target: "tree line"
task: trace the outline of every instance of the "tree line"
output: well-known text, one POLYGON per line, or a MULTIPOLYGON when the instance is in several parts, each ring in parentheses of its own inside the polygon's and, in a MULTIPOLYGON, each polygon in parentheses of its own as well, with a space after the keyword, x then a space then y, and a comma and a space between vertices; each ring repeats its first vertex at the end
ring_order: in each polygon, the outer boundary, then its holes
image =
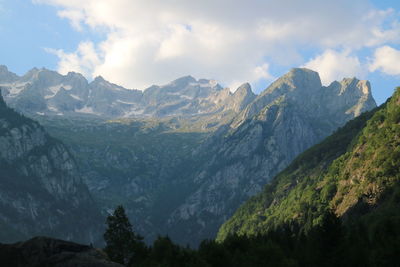
POLYGON ((249 237, 245 236, 231 235, 221 242, 217 242, 213 240, 204 240, 197 249, 177 245, 167 236, 159 236, 150 247, 143 242, 143 237, 134 232, 122 206, 118 206, 106 221, 107 227, 104 237, 106 244, 105 251, 111 260, 127 266, 150 267, 201 267, 278 266, 400 266, 400 230, 395 220, 388 218, 375 233, 370 233, 365 225, 361 223, 354 224, 350 227, 342 224, 341 220, 330 211, 325 214, 322 224, 306 232, 299 232, 300 227, 295 224, 287 224, 263 235, 249 237))

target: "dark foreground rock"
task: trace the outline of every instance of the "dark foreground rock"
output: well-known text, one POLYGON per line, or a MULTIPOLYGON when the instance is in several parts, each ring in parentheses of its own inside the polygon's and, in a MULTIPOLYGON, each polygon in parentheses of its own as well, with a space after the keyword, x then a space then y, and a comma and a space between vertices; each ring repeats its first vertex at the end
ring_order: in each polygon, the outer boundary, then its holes
POLYGON ((110 261, 107 256, 102 250, 88 246, 66 241, 43 237, 36 237, 27 241, 10 244, 0 244, 0 266, 9 267, 29 266, 52 267, 72 267, 117 267, 122 265, 110 261))

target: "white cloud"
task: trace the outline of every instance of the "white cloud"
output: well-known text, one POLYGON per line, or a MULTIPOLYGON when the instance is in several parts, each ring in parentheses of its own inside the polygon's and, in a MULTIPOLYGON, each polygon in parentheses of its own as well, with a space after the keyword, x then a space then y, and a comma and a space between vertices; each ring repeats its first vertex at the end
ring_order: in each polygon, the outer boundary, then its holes
POLYGON ((363 70, 360 62, 358 58, 349 54, 349 51, 338 52, 330 49, 319 55, 305 64, 304 67, 309 68, 316 71, 320 73, 321 80, 324 85, 329 85, 332 81, 336 80, 340 80, 345 77, 363 76, 363 70))
POLYGON ((374 57, 369 67, 370 71, 374 71, 379 70, 389 75, 400 75, 400 50, 395 49, 389 46, 385 46, 378 48, 375 50, 374 57))
POLYGON ((61 18, 65 18, 70 19, 71 25, 78 31, 82 31, 81 21, 84 19, 84 15, 82 11, 77 9, 66 9, 68 10, 63 10, 58 12, 58 14, 61 18))
MULTIPOLYGON (((228 85, 248 81, 255 83, 260 79, 270 79, 269 65, 299 65, 303 63, 301 49, 341 49, 345 47, 350 51, 369 46, 382 45, 382 42, 398 42, 400 38, 400 27, 393 10, 379 11, 370 7, 367 0, 348 1, 344 0, 331 1, 309 0, 300 1, 294 0, 252 0, 246 1, 216 0, 191 1, 179 0, 32 0, 37 3, 54 5, 59 8, 58 16, 69 20, 72 26, 78 31, 96 31, 100 29, 105 33, 104 41, 92 45, 90 49, 83 49, 87 41, 71 52, 55 50, 60 59, 59 69, 64 72, 68 69, 78 71, 82 70, 90 76, 101 75, 110 80, 128 87, 142 89, 154 83, 164 83, 183 75, 191 74, 196 77, 214 78, 228 85)), ((337 70, 327 70, 329 59, 325 59, 324 77, 330 78, 337 70)), ((353 66, 357 65, 352 56, 346 55, 340 58, 350 60, 353 66)))
POLYGON ((46 49, 47 51, 56 55, 59 57, 58 70, 60 73, 65 74, 71 71, 75 71, 81 73, 87 77, 93 78, 93 69, 101 63, 101 61, 96 51, 92 42, 82 42, 77 49, 76 52, 70 53, 66 53, 62 50, 46 49))

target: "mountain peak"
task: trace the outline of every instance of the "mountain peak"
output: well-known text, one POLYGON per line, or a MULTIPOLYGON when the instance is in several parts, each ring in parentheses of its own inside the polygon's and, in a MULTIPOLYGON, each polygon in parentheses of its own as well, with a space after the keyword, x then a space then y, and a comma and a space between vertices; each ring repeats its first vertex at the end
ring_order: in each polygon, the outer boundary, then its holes
POLYGON ((79 73, 71 71, 69 72, 68 72, 66 76, 69 77, 76 77, 83 78, 81 77, 85 78, 84 77, 81 73, 79 73))
POLYGON ((3 65, 0 65, 0 72, 8 72, 8 70, 7 66, 3 65))
POLYGON ((289 77, 297 84, 302 85, 309 84, 315 86, 321 87, 321 81, 318 72, 305 68, 293 68, 283 77, 289 77))
POLYGON ((353 88, 353 87, 357 88, 360 92, 361 93, 365 95, 371 95, 371 86, 368 80, 360 80, 355 77, 352 78, 344 78, 340 83, 342 86, 342 91, 339 93, 341 94, 348 88, 353 88))
POLYGON ((255 95, 254 94, 252 91, 251 86, 250 84, 246 82, 246 83, 243 84, 238 87, 234 93, 234 95, 239 94, 251 94, 255 95))
POLYGON ((0 79, 1 81, 10 82, 14 81, 18 79, 18 75, 9 71, 6 65, 0 65, 0 79))
POLYGON ((196 79, 190 75, 186 75, 188 76, 184 76, 177 79, 171 82, 171 84, 182 85, 182 84, 186 84, 194 82, 196 82, 196 79))
POLYGON ((94 82, 98 82, 96 83, 101 82, 108 82, 100 75, 98 76, 96 76, 94 80, 92 81, 94 82))
POLYGON ((245 83, 243 84, 237 88, 233 95, 233 97, 235 104, 235 110, 240 111, 243 109, 256 98, 256 95, 252 92, 251 87, 249 83, 245 83))
POLYGON ((279 78, 274 82, 265 90, 259 96, 270 95, 274 92, 274 95, 283 95, 289 92, 294 91, 299 91, 296 93, 305 94, 312 94, 318 91, 322 86, 321 80, 318 73, 309 69, 305 68, 292 68, 291 70, 279 78), (300 88, 302 90, 296 90, 300 88))
POLYGON ((25 74, 22 76, 22 80, 25 81, 27 81, 34 78, 37 78, 39 73, 42 71, 43 71, 43 69, 39 69, 36 67, 34 67, 25 74))

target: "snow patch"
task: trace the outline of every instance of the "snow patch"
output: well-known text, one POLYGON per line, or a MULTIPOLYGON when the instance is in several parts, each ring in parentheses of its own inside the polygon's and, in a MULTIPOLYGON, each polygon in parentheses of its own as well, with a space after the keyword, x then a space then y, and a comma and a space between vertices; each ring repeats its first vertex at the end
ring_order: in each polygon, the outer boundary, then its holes
POLYGON ((66 90, 71 90, 72 88, 73 87, 69 85, 59 84, 57 85, 48 87, 48 90, 53 93, 53 95, 57 94, 60 89, 63 88, 66 90))
POLYGON ((56 107, 52 106, 48 106, 48 109, 51 111, 57 112, 58 110, 56 107))
POLYGON ((51 94, 49 95, 45 95, 44 97, 45 99, 49 99, 55 96, 55 94, 51 94))
POLYGON ((116 102, 123 104, 133 105, 137 104, 133 102, 128 102, 120 100, 116 100, 116 102))
POLYGON ((128 112, 125 113, 123 117, 125 117, 125 118, 139 115, 143 115, 144 111, 144 109, 139 109, 141 110, 132 110, 128 112))
POLYGON ((85 106, 81 109, 76 109, 73 111, 80 113, 90 114, 101 115, 98 113, 94 112, 92 107, 89 107, 85 106))
POLYGON ((186 95, 182 95, 179 97, 184 98, 189 100, 193 100, 193 97, 191 97, 186 95))
POLYGON ((62 86, 62 84, 57 85, 48 87, 48 90, 52 92, 54 96, 61 88, 62 86))
POLYGON ((13 83, 1 84, 1 86, 8 87, 7 89, 9 89, 9 97, 14 97, 18 95, 25 87, 28 83, 29 82, 23 82, 21 83, 13 83))
POLYGON ((71 97, 77 100, 82 101, 82 99, 78 96, 74 94, 70 94, 71 97))

